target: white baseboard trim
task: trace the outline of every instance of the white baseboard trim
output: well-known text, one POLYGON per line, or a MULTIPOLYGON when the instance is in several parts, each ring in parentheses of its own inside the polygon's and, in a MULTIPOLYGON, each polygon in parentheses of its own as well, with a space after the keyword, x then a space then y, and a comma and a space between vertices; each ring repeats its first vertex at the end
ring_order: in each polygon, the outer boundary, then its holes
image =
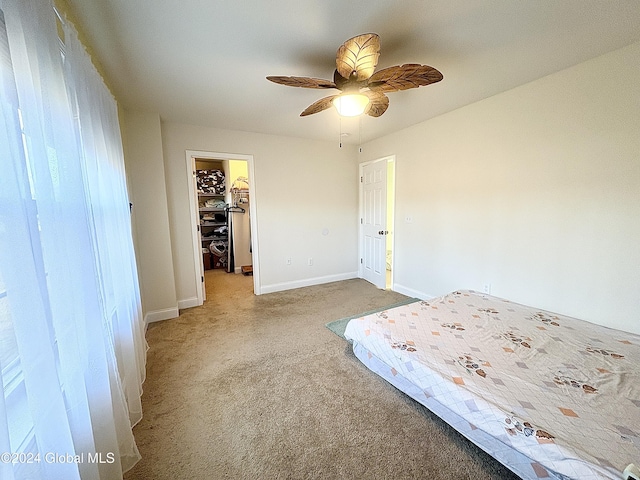
POLYGON ((176 318, 179 316, 179 310, 177 306, 175 307, 169 308, 147 312, 144 317, 145 319, 145 324, 153 323, 154 322, 176 318))
POLYGON ((268 285, 263 285, 260 290, 260 294, 273 293, 287 290, 333 282, 351 279, 358 278, 358 272, 351 272, 347 273, 317 277, 291 282, 286 282, 268 285))
POLYGON ((414 298, 418 298, 422 300, 430 300, 436 297, 435 296, 407 287, 397 284, 393 284, 393 291, 395 291, 414 298))
POLYGON ((178 309, 182 310, 183 309, 195 307, 199 306, 198 300, 197 297, 192 297, 187 299, 181 300, 178 301, 178 309))

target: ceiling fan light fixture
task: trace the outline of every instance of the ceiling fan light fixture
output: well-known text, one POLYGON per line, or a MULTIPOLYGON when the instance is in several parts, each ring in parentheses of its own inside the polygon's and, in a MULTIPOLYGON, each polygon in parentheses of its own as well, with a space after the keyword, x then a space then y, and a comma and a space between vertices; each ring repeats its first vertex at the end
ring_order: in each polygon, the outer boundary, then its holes
POLYGON ((365 114, 375 118, 385 113, 389 105, 387 93, 405 90, 433 84, 443 79, 443 74, 431 66, 412 63, 394 66, 375 71, 380 53, 380 39, 376 33, 366 33, 349 39, 340 46, 336 55, 336 69, 333 77, 333 81, 309 77, 285 76, 268 76, 266 80, 286 86, 319 89, 338 89, 340 94, 326 96, 309 105, 299 116, 304 117, 329 109, 333 105, 341 116, 353 117, 365 114))
POLYGON ((354 94, 344 94, 335 98, 332 103, 341 116, 351 117, 360 115, 364 113, 370 101, 367 96, 359 93, 354 94))

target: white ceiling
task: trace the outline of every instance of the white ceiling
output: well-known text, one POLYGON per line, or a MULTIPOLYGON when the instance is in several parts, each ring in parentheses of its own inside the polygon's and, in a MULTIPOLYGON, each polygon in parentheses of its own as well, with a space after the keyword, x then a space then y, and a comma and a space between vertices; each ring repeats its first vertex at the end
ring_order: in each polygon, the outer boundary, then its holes
POLYGON ((351 134, 345 139, 348 144, 377 138, 640 40, 640 0, 209 0, 68 0, 80 22, 118 100, 127 108, 159 113, 162 120, 229 129, 337 141, 341 131, 351 134), (347 39, 369 31, 381 35, 381 54, 377 69, 404 63, 423 63, 441 70, 445 80, 433 85, 390 94, 390 108, 380 118, 342 119, 332 109, 304 118, 298 116, 312 102, 335 91, 286 87, 265 80, 268 75, 307 76, 332 79, 337 48, 347 39))

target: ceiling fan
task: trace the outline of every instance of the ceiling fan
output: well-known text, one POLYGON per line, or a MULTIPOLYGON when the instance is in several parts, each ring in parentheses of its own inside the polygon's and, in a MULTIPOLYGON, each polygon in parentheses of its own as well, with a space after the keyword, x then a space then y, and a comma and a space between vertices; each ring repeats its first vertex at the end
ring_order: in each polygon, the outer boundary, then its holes
POLYGON ((315 78, 290 76, 271 76, 265 77, 272 82, 288 86, 319 89, 338 89, 342 93, 325 97, 315 102, 303 111, 299 116, 309 116, 334 106, 342 116, 355 116, 364 113, 374 117, 380 117, 389 107, 389 99, 385 93, 415 88, 438 82, 443 79, 443 75, 436 69, 430 66, 417 64, 408 64, 392 66, 374 73, 380 53, 380 39, 377 34, 369 33, 356 36, 348 40, 338 49, 336 57, 336 69, 334 73, 333 81, 315 78))

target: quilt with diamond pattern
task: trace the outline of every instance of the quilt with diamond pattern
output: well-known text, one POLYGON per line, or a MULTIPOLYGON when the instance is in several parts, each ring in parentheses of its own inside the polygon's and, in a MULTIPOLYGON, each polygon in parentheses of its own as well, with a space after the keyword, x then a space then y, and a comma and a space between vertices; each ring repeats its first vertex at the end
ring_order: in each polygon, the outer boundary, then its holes
POLYGON ((457 291, 431 301, 419 301, 351 320, 345 331, 345 338, 353 343, 354 354, 369 368, 437 414, 472 441, 523 478, 619 479, 624 468, 631 463, 640 464, 640 336, 612 329, 471 291, 457 291))

